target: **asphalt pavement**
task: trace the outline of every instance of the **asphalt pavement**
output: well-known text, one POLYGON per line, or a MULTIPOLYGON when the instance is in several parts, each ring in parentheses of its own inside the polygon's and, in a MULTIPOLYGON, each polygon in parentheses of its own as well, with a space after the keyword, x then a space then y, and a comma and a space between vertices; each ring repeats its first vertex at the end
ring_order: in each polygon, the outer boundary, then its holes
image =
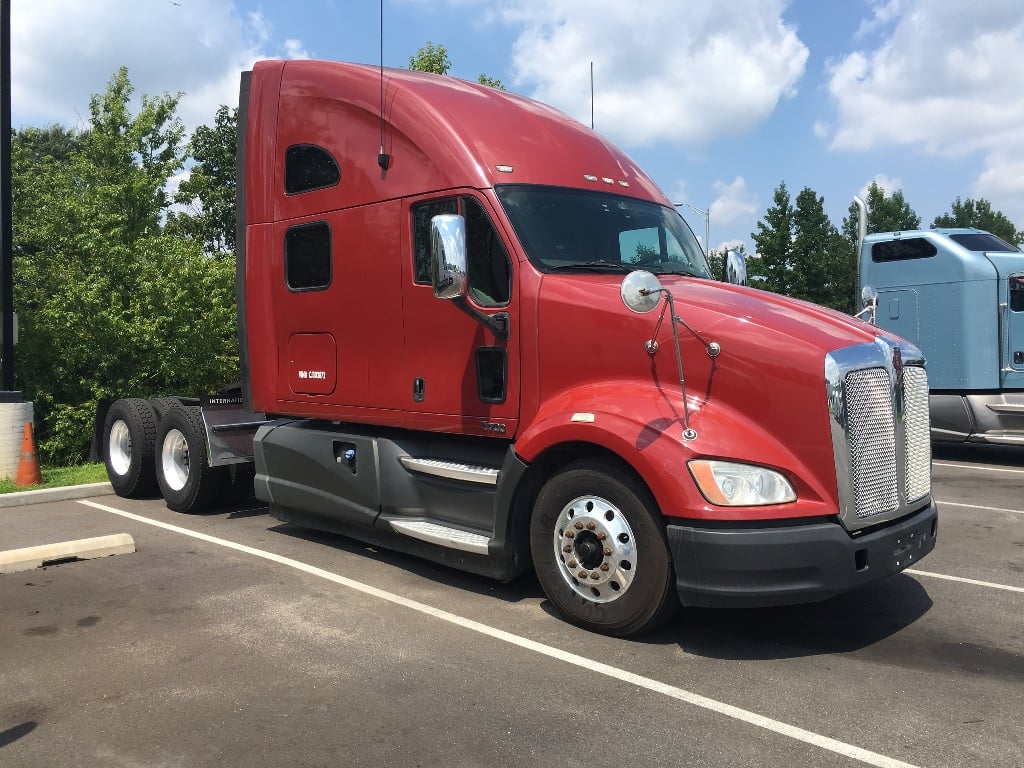
POLYGON ((932 488, 940 508, 939 542, 934 552, 909 571, 867 588, 817 605, 741 611, 683 610, 669 626, 638 640, 612 639, 578 630, 557 618, 532 576, 505 585, 336 537, 282 525, 256 505, 189 517, 168 511, 160 499, 128 500, 109 495, 0 508, 0 550, 124 533, 134 538, 136 552, 0 575, 0 767, 54 766, 588 766, 1023 766, 1024 757, 1024 452, 936 449, 932 488))

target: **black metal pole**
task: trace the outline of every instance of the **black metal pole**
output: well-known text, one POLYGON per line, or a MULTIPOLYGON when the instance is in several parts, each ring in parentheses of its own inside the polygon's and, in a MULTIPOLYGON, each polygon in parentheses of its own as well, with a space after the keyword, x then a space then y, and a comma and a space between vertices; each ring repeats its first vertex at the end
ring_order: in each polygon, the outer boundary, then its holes
POLYGON ((20 400, 20 393, 14 398, 14 324, 13 301, 13 235, 12 218, 13 212, 11 166, 11 0, 0 0, 0 302, 2 309, 2 392, 0 398, 7 401, 20 400))

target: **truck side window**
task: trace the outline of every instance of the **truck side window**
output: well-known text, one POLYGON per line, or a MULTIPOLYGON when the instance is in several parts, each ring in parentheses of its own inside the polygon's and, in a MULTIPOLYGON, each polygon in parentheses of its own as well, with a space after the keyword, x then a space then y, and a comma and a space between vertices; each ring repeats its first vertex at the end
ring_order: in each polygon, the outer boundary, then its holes
POLYGON ((876 243, 871 247, 872 262, 884 262, 934 257, 938 251, 931 242, 923 238, 909 238, 876 243))
POLYGON ((469 293, 474 302, 483 307, 500 306, 509 304, 511 289, 511 266, 506 248, 481 204, 473 197, 464 197, 463 203, 466 226, 466 240, 469 293))
POLYGON ((331 154, 321 147, 303 144, 288 146, 285 156, 285 190, 287 195, 292 195, 333 186, 339 183, 341 176, 339 166, 331 154))
POLYGON ((431 219, 438 214, 458 214, 458 200, 454 198, 447 198, 417 204, 412 207, 413 231, 414 283, 431 285, 430 262, 430 233, 431 219))
POLYGON ((325 289, 330 285, 332 276, 330 227, 325 221, 293 226, 288 229, 285 236, 285 266, 287 285, 291 291, 307 291, 325 289))

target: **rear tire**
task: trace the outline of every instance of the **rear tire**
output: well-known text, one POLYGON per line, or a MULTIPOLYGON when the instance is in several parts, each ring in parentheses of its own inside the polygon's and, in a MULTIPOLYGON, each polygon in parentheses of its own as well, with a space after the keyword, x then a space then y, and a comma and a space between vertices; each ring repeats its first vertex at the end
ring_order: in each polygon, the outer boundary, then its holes
POLYGON ((207 510, 217 498, 223 486, 224 474, 220 468, 209 467, 205 431, 203 427, 200 408, 195 406, 177 406, 169 408, 160 423, 154 452, 157 479, 161 493, 168 507, 175 511, 192 514, 196 514, 207 510))
POLYGON ((156 483, 154 463, 154 449, 157 433, 157 420, 152 408, 146 400, 138 398, 116 400, 109 408, 104 424, 103 454, 109 480, 116 494, 122 497, 134 497, 147 495, 154 490, 156 483))
POLYGON ((571 622, 589 630, 613 636, 628 636, 650 630, 668 618, 678 606, 671 557, 658 507, 644 484, 615 463, 601 460, 585 460, 574 463, 550 479, 540 491, 533 512, 530 532, 532 557, 539 581, 548 599, 571 622))

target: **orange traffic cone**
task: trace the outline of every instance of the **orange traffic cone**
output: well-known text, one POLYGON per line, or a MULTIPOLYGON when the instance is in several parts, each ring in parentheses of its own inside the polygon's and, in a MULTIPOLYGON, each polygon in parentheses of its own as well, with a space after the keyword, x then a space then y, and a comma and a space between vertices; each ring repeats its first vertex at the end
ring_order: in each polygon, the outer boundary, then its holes
POLYGON ((42 483, 42 479, 33 435, 31 422, 26 421, 24 427, 24 433, 20 459, 15 482, 16 486, 23 487, 42 483))

